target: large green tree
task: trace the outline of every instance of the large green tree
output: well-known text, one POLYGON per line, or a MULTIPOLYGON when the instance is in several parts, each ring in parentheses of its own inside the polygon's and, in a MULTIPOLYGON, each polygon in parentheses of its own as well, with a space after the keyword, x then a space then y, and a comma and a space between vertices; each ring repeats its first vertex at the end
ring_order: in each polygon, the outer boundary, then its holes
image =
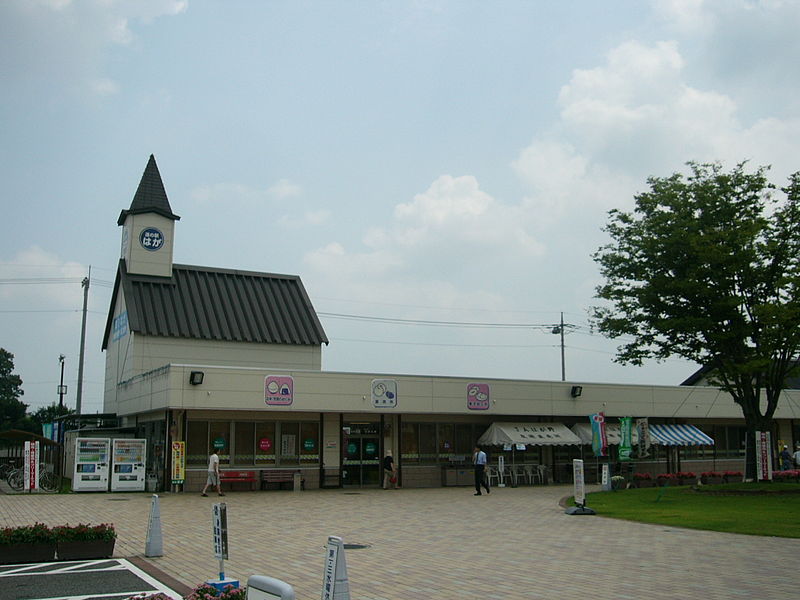
POLYGON ((800 333, 800 172, 790 176, 788 186, 779 190, 767 180, 765 167, 748 172, 744 162, 726 173, 719 164, 688 164, 690 173, 648 178, 649 190, 635 196, 634 211, 611 210, 605 230, 612 240, 593 255, 605 280, 596 295, 607 303, 592 310, 600 332, 620 340, 616 362, 639 365, 646 359, 662 360, 675 355, 711 367, 710 381, 728 392, 742 409, 748 432, 747 477, 754 476, 754 431, 773 431, 773 417, 787 378, 796 368, 800 333))
POLYGON ((27 405, 19 399, 24 393, 22 389, 22 381, 19 375, 14 374, 14 355, 0 347, 0 431, 11 429, 23 422, 26 416, 27 405))

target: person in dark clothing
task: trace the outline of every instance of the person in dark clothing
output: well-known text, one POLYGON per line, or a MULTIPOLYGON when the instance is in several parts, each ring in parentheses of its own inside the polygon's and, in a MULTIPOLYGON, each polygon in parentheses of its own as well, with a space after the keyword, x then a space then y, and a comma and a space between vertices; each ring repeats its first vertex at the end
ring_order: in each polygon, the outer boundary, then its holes
POLYGON ((387 450, 386 455, 383 460, 383 468, 384 474, 383 485, 383 489, 389 489, 390 484, 393 489, 397 489, 397 482, 396 467, 393 459, 391 450, 387 450))
POLYGON ((488 495, 490 493, 490 489, 488 481, 486 477, 487 457, 485 453, 477 445, 474 450, 473 460, 475 476, 475 485, 476 493, 473 495, 482 495, 481 490, 481 486, 485 488, 488 495))

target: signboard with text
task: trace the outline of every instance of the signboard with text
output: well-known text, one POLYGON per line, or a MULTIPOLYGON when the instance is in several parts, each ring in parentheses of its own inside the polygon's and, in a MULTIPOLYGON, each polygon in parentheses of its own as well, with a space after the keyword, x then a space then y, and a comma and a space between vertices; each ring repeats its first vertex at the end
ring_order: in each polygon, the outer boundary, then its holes
POLYGON ((176 441, 171 444, 172 455, 171 460, 171 483, 174 485, 182 485, 185 480, 185 461, 186 457, 185 452, 185 441, 176 441))

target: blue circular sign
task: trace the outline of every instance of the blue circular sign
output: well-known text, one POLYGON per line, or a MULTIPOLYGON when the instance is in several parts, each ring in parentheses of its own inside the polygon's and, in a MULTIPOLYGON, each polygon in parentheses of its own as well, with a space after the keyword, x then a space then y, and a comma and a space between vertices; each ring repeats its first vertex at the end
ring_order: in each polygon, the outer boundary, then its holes
POLYGON ((146 250, 151 251, 158 251, 164 244, 165 239, 163 234, 159 229, 152 227, 148 227, 141 231, 139 238, 140 245, 146 250))

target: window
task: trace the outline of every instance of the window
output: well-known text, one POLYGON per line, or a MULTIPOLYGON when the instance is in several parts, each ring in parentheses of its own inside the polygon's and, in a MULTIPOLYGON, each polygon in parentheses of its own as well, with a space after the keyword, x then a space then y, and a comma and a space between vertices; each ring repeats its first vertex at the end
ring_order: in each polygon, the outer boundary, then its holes
POLYGON ((455 426, 452 424, 438 424, 437 427, 438 451, 438 458, 439 462, 449 462, 451 457, 455 456, 455 426))
POLYGON ((299 423, 282 422, 280 425, 280 443, 278 461, 279 465, 299 465, 299 460, 298 448, 299 442, 299 423))
POLYGON ((187 440, 186 455, 186 465, 190 466, 207 465, 209 452, 208 437, 208 431, 209 423, 206 421, 189 421, 186 439, 187 440))
POLYGON ((233 463, 237 465, 245 465, 249 466, 255 464, 254 447, 255 449, 254 441, 255 423, 251 422, 236 422, 234 425, 235 436, 234 457, 233 463))
POLYGON ((276 453, 275 422, 257 422, 255 425, 255 465, 274 465, 276 461, 276 453))
POLYGON ((401 429, 401 461, 404 463, 419 463, 419 449, 417 424, 404 422, 403 421, 401 429))
POLYGON ((220 460, 220 466, 225 465, 229 465, 231 461, 230 451, 232 447, 230 443, 231 439, 230 433, 231 429, 231 423, 227 421, 211 421, 209 425, 210 442, 209 446, 217 452, 220 460))
POLYGON ((437 460, 436 424, 421 423, 418 425, 419 455, 419 462, 422 464, 435 464, 437 460))
POLYGON ((319 463, 319 422, 302 422, 300 425, 300 464, 319 463))
POLYGON ((473 425, 469 424, 457 424, 455 427, 455 454, 466 456, 468 460, 470 460, 477 437, 474 436, 473 425))

